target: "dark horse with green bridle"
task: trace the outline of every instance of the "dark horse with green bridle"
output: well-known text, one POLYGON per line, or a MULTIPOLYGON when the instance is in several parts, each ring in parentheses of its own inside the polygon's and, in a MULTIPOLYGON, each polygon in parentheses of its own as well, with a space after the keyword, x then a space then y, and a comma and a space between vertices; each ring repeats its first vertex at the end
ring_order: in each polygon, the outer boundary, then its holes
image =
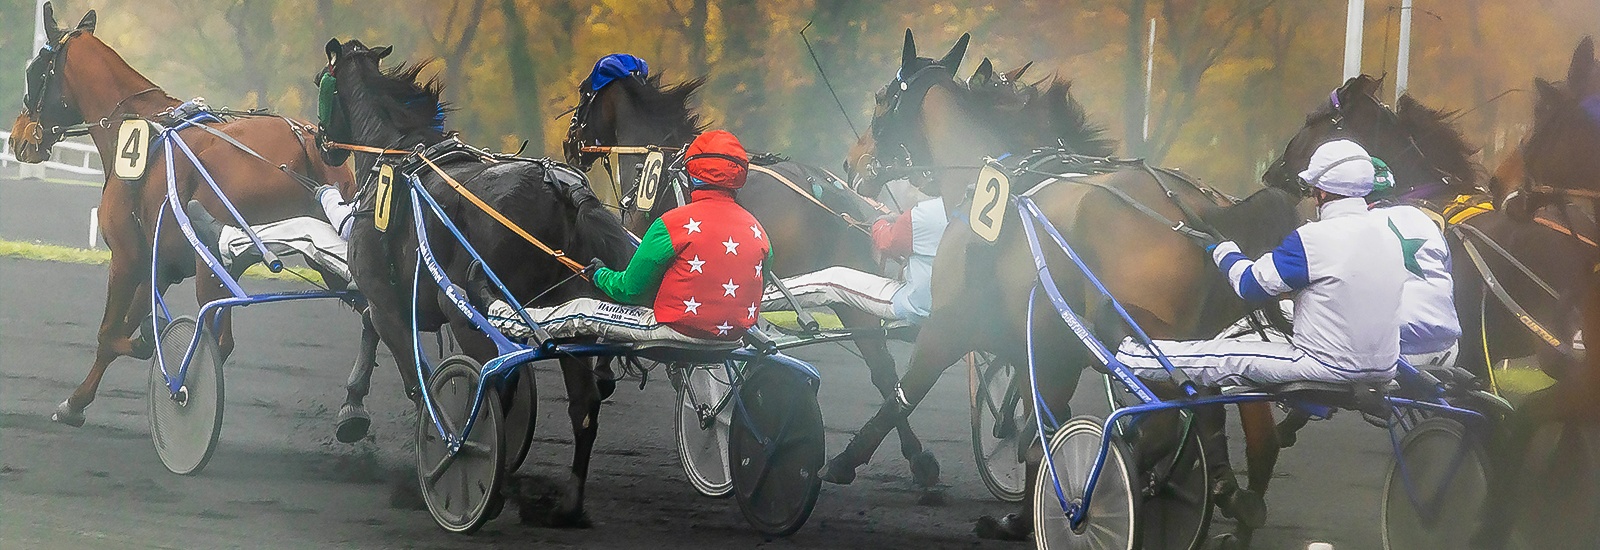
MULTIPOLYGON (((1176 172, 1148 166, 1140 161, 1078 160, 1062 137, 1093 128, 1080 118, 1079 132, 1059 132, 1043 140, 1037 126, 994 114, 972 100, 971 88, 952 78, 967 42, 965 36, 941 60, 919 57, 908 30, 898 75, 878 94, 871 134, 851 158, 865 174, 860 191, 870 193, 883 180, 904 176, 943 201, 952 219, 934 260, 933 311, 921 329, 907 374, 900 380, 905 402, 886 404, 830 463, 823 479, 848 484, 857 466, 867 461, 890 428, 906 418, 947 367, 968 351, 986 351, 1013 365, 1026 365, 1029 346, 1037 359, 1035 385, 1050 409, 1064 412, 1085 366, 1095 361, 1060 318, 1048 314, 1032 315, 1036 339, 1024 338, 1031 311, 1055 311, 1042 294, 1034 302, 1038 271, 1018 216, 1001 193, 978 205, 969 189, 986 157, 1041 160, 1013 176, 1012 192, 1027 192, 1140 325, 1155 338, 1210 338, 1253 309, 1237 297, 1184 227, 1201 227, 1239 242, 1247 252, 1262 253, 1274 246, 1299 223, 1293 209, 1298 196, 1270 188, 1238 203, 1176 172), (995 232, 992 242, 974 230, 979 227, 995 232)), ((1157 547, 1192 547, 1202 541, 1210 513, 1210 477, 1197 453, 1185 453, 1190 462, 1155 480, 1141 512, 1163 520, 1144 522, 1140 537, 1157 547), (1199 485, 1196 492, 1177 491, 1199 485)), ((1110 308, 1081 276, 1058 278, 1058 286, 1073 308, 1095 324, 1096 336, 1113 346, 1126 334, 1110 308)), ((1137 453, 1141 472, 1173 455, 1178 438, 1153 416, 1144 424, 1137 453)), ((1016 516, 979 519, 980 535, 1020 540, 1031 531, 1029 509, 1016 516)), ((1036 439, 1026 454, 1029 494, 1037 480, 1042 451, 1036 439)), ((1198 411, 1207 426, 1221 426, 1219 409, 1198 411)), ((1270 413, 1266 421, 1246 425, 1267 428, 1256 437, 1272 440, 1270 413)), ((1057 250, 1041 259, 1054 266, 1069 260, 1057 250)), ((1231 485, 1221 492, 1226 500, 1241 492, 1231 485)), ((1221 429, 1212 429, 1202 438, 1213 444, 1221 429)), ((1252 473, 1252 486, 1266 483, 1252 473)), ((1018 387, 1029 387, 1025 375, 1018 387)))

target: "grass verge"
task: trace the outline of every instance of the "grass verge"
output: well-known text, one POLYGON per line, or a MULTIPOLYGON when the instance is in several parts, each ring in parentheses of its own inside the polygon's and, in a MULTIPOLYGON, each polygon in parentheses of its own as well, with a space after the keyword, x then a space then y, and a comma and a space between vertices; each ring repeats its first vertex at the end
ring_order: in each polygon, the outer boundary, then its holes
MULTIPOLYGON (((6 257, 40 261, 93 265, 107 265, 110 260, 110 251, 101 249, 87 249, 31 242, 0 240, 0 257, 6 257)), ((248 278, 304 282, 302 277, 323 285, 321 275, 312 269, 301 267, 286 267, 281 273, 273 273, 258 263, 245 271, 244 276, 248 278)))

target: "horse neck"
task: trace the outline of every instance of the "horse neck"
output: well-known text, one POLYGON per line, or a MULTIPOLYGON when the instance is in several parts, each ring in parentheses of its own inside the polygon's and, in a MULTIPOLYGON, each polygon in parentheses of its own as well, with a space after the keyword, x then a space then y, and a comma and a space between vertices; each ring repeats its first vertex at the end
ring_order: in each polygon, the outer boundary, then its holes
POLYGON ((113 50, 91 34, 83 34, 69 43, 63 65, 64 92, 89 124, 91 137, 104 154, 111 147, 117 130, 112 111, 149 118, 176 105, 180 102, 163 91, 129 65, 113 50))
MULTIPOLYGON (((373 97, 367 87, 358 85, 350 87, 348 101, 343 102, 349 119, 354 144, 380 148, 409 150, 419 145, 424 145, 430 142, 429 137, 420 134, 403 132, 385 119, 380 110, 373 105, 373 97)), ((366 174, 376 162, 376 156, 363 154, 358 156, 357 174, 366 174)))
MULTIPOLYGON (((997 157, 1009 152, 1008 145, 986 121, 962 106, 954 91, 942 86, 934 86, 925 97, 921 117, 921 126, 928 145, 931 163, 938 166, 975 167, 981 165, 983 157, 997 157)), ((967 185, 976 180, 977 171, 964 169, 935 170, 935 186, 950 213, 963 202, 967 185)))

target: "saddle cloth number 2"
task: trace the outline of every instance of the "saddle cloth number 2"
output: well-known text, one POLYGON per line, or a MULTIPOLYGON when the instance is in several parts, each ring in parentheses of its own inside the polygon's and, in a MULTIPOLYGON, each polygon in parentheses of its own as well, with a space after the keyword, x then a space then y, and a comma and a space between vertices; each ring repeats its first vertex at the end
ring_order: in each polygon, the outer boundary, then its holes
POLYGON ((969 218, 972 229, 978 236, 991 243, 995 242, 999 236, 1004 219, 1005 208, 1010 192, 1010 180, 1003 172, 992 165, 986 165, 980 172, 974 192, 969 218))

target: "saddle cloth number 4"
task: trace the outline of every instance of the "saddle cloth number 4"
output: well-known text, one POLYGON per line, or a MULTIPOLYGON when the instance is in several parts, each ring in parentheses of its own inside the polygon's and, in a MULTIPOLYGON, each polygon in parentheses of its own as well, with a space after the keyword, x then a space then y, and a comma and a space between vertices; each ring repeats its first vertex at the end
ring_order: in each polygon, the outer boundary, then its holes
POLYGON ((130 181, 142 180, 147 172, 151 138, 155 131, 154 126, 144 119, 130 119, 122 122, 119 128, 115 148, 115 156, 113 160, 113 174, 119 179, 130 181))
POLYGON ((1001 231, 1007 199, 1010 194, 1010 179, 999 169, 992 165, 986 165, 981 169, 974 192, 971 210, 969 214, 970 225, 975 233, 986 241, 992 243, 996 241, 1001 231))

